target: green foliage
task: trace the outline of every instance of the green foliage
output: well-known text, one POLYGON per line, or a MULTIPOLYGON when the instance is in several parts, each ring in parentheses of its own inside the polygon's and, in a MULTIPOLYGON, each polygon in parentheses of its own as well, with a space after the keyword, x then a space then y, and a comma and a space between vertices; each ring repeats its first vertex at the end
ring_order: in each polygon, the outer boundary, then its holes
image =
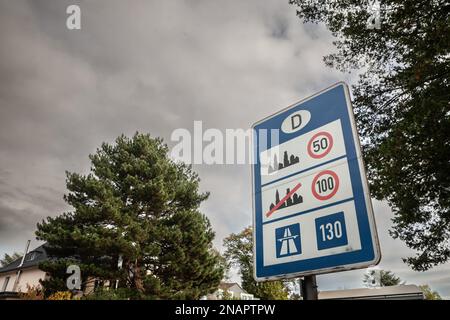
POLYGON ((22 257, 22 254, 15 252, 11 255, 5 253, 3 258, 0 259, 0 267, 3 267, 18 259, 22 257))
POLYGON ((73 299, 73 295, 72 292, 68 291, 58 291, 48 297, 48 300, 71 300, 73 299))
POLYGON ((289 298, 289 300, 302 300, 302 298, 300 294, 296 292, 295 292, 291 294, 289 298))
POLYGON ((371 280, 377 278, 377 285, 381 286, 382 287, 389 286, 393 286, 403 284, 403 283, 400 278, 396 276, 393 272, 384 270, 369 270, 364 274, 363 281, 364 285, 367 287, 371 287, 372 285, 371 280))
POLYGON ((83 297, 83 300, 117 300, 144 299, 149 298, 141 295, 136 291, 126 288, 120 288, 116 289, 108 288, 99 288, 92 293, 83 297))
POLYGON ((242 288, 251 294, 263 300, 284 300, 288 299, 288 289, 284 282, 280 281, 256 282, 253 277, 253 251, 252 228, 248 227, 238 234, 232 234, 224 240, 224 246, 226 249, 224 256, 228 262, 229 267, 234 266, 238 267, 241 276, 242 284, 242 288))
POLYGON ((222 300, 233 300, 233 298, 231 294, 228 290, 224 290, 222 297, 222 300))
POLYGON ((298 9, 297 15, 305 22, 324 23, 337 39, 334 43, 338 51, 323 58, 327 65, 345 71, 362 69, 358 83, 353 88, 355 113, 364 148, 364 157, 367 164, 372 193, 378 199, 386 199, 394 209, 392 236, 401 239, 411 248, 418 251, 417 255, 403 260, 416 270, 423 271, 447 261, 450 255, 450 125, 450 3, 446 0, 427 1, 407 0, 381 0, 381 29, 367 30, 366 23, 369 17, 368 1, 306 0, 290 0, 298 9))
POLYGON ((442 299, 439 293, 435 291, 432 290, 429 286, 430 285, 421 285, 420 288, 423 292, 424 294, 425 300, 442 300, 442 299))
POLYGON ((208 194, 199 192, 199 178, 190 166, 172 161, 168 155, 168 149, 161 139, 154 139, 147 135, 137 133, 131 139, 122 135, 116 139, 115 144, 104 143, 90 158, 92 164, 90 174, 67 173, 67 186, 69 193, 63 198, 74 210, 55 217, 50 217, 38 224, 37 238, 48 242, 47 252, 53 259, 40 266, 53 277, 43 283, 47 295, 64 289, 66 275, 65 271, 70 259, 80 266, 84 284, 88 276, 103 281, 113 283, 118 279, 120 288, 136 290, 141 298, 186 299, 196 299, 216 289, 223 275, 217 252, 211 247, 214 235, 209 221, 198 209, 202 201, 207 200, 208 194), (117 267, 121 256, 123 261, 122 268, 117 267))
MULTIPOLYGON (((250 290, 254 290, 255 297, 258 297, 263 300, 288 300, 289 296, 289 291, 284 282, 282 281, 267 281, 258 283, 254 282, 252 286, 250 286, 250 290)), ((249 292, 252 293, 254 292, 249 292)))
MULTIPOLYGON (((40 280, 40 283, 42 286, 45 298, 49 298, 53 294, 60 292, 67 291, 66 280, 68 276, 66 272, 68 266, 74 264, 78 264, 78 261, 69 258, 61 257, 57 259, 55 255, 54 258, 40 263, 39 266, 40 269, 51 275, 51 277, 46 277, 40 280)), ((85 276, 82 280, 87 280, 85 276)), ((46 248, 47 252, 50 248, 46 248)))

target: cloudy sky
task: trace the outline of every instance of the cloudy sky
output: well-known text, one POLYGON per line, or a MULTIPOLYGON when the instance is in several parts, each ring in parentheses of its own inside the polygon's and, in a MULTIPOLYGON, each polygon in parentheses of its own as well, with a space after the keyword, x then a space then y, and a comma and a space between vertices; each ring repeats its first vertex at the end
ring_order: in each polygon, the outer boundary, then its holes
MULTIPOLYGON (((62 198, 65 191, 65 170, 87 173, 89 168, 88 156, 104 141, 112 142, 121 133, 130 135, 137 131, 163 137, 170 146, 175 145, 170 140, 171 133, 178 128, 192 129, 194 120, 202 120, 204 128, 247 128, 256 121, 338 81, 354 82, 356 74, 342 74, 324 66, 321 57, 333 51, 332 38, 328 31, 320 25, 303 25, 295 14, 295 7, 288 5, 288 0, 231 0, 227 1, 199 0, 168 1, 120 0, 71 1, 65 0, 0 0, 0 255, 23 250, 26 239, 34 239, 35 224, 45 217, 57 215, 68 209, 62 198), (82 30, 66 29, 66 6, 79 3, 82 14, 82 30)), ((211 191, 211 196, 201 209, 210 219, 216 232, 215 245, 220 248, 224 237, 251 224, 251 194, 250 167, 246 165, 195 165, 202 180, 202 189, 211 191)), ((445 296, 450 296, 450 268, 448 264, 424 273, 413 272, 400 259, 412 253, 399 241, 395 241, 388 236, 392 212, 385 202, 374 202, 383 258, 379 267, 392 270, 408 283, 429 284, 445 296)), ((323 290, 361 287, 362 270, 318 276, 319 288, 323 290)))

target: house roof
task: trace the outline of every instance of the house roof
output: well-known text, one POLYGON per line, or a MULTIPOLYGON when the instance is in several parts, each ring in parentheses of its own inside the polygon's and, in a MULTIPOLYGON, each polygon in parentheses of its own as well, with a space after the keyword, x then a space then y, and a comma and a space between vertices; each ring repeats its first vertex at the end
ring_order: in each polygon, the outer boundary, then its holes
POLYGON ((423 299, 423 292, 418 286, 414 285, 398 285, 396 286, 391 286, 376 288, 364 288, 344 290, 328 291, 319 292, 319 300, 330 299, 403 299, 423 299))
MULTIPOLYGON (((234 282, 229 283, 225 282, 221 282, 218 287, 218 290, 220 290, 223 292, 227 291, 236 293, 237 292, 232 290, 233 287, 237 287, 238 289, 237 291, 238 295, 234 297, 240 298, 239 294, 247 294, 248 296, 248 292, 241 287, 238 283, 234 282)), ((215 293, 206 295, 206 300, 214 300, 223 299, 217 294, 221 291, 216 291, 215 293)))
POLYGON ((231 283, 221 282, 219 285, 219 289, 226 290, 227 290, 232 287, 236 285, 236 286, 240 287, 238 283, 231 283))
POLYGON ((20 268, 19 266, 23 257, 19 258, 10 263, 5 266, 0 268, 0 273, 8 272, 12 271, 31 267, 39 265, 39 263, 44 261, 48 259, 48 256, 44 246, 47 244, 44 244, 28 252, 26 256, 22 266, 20 268))

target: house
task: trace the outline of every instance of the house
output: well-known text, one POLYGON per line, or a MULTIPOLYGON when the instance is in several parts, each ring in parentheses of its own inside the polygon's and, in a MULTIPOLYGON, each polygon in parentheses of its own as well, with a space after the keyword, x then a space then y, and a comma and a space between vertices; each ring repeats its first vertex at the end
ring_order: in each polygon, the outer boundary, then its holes
POLYGON ((212 294, 210 294, 203 298, 203 300, 222 300, 226 298, 234 300, 260 300, 252 294, 247 293, 238 283, 229 283, 221 282, 217 290, 212 294))
MULTIPOLYGON (((18 299, 18 293, 27 291, 28 287, 35 287, 40 285, 40 280, 46 280, 49 276, 45 272, 39 269, 39 264, 49 259, 46 249, 46 243, 33 250, 28 252, 28 244, 25 250, 26 254, 5 266, 0 268, 0 299, 18 299)), ((224 299, 243 300, 260 300, 248 293, 237 283, 228 283, 222 282, 214 293, 206 296, 201 299, 206 300, 220 300, 224 299)), ((83 292, 85 294, 89 294, 93 292, 95 288, 99 285, 95 278, 90 278, 86 281, 83 292)), ((107 282, 106 286, 110 285, 107 282)))
POLYGON ((364 288, 344 290, 327 291, 319 292, 318 300, 424 300, 424 295, 421 289, 415 285, 398 285, 394 286, 390 286, 374 288, 364 288))
MULTIPOLYGON (((45 272, 39 269, 39 264, 49 259, 49 258, 46 248, 47 244, 46 243, 29 252, 28 251, 29 242, 28 242, 24 252, 28 252, 25 257, 21 257, 5 266, 0 268, 0 299, 18 299, 18 293, 27 291, 29 287, 36 287, 40 286, 40 280, 45 280, 49 278, 49 275, 45 272)), ((92 293, 99 285, 109 286, 109 281, 103 284, 92 277, 88 277, 87 281, 84 284, 83 294, 87 295, 92 293)))
POLYGON ((27 286, 38 286, 41 279, 45 279, 47 276, 45 272, 39 269, 39 263, 48 259, 47 253, 45 249, 45 245, 41 245, 35 249, 25 254, 25 256, 21 257, 5 266, 0 268, 0 299, 7 299, 16 298, 18 293, 27 291, 27 286))

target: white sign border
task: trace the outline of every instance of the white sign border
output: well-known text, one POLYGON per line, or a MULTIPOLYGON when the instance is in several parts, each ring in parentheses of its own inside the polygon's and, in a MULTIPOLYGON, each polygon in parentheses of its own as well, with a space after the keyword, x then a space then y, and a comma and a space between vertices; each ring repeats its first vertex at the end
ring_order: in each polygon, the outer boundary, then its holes
MULTIPOLYGON (((351 264, 343 265, 335 267, 318 269, 307 271, 264 277, 258 277, 256 273, 256 223, 254 179, 255 176, 253 163, 256 163, 256 159, 252 158, 251 182, 252 186, 252 204, 253 222, 252 226, 253 248, 253 273, 254 279, 258 282, 273 280, 287 279, 313 275, 346 271, 364 268, 376 265, 380 262, 382 256, 381 253, 378 235, 370 193, 364 161, 362 155, 361 146, 354 116, 353 109, 351 102, 349 88, 345 82, 340 81, 314 94, 288 106, 279 111, 260 120, 254 123, 251 128, 253 133, 255 132, 255 127, 260 124, 298 105, 306 102, 322 94, 339 86, 343 86, 344 90, 347 108, 351 124, 351 128, 355 146, 358 164, 361 176, 362 184, 367 212, 372 241, 374 248, 374 260, 351 264)), ((251 134, 251 145, 254 147, 254 134, 251 134)), ((251 156, 254 157, 254 148, 252 148, 251 156)))

